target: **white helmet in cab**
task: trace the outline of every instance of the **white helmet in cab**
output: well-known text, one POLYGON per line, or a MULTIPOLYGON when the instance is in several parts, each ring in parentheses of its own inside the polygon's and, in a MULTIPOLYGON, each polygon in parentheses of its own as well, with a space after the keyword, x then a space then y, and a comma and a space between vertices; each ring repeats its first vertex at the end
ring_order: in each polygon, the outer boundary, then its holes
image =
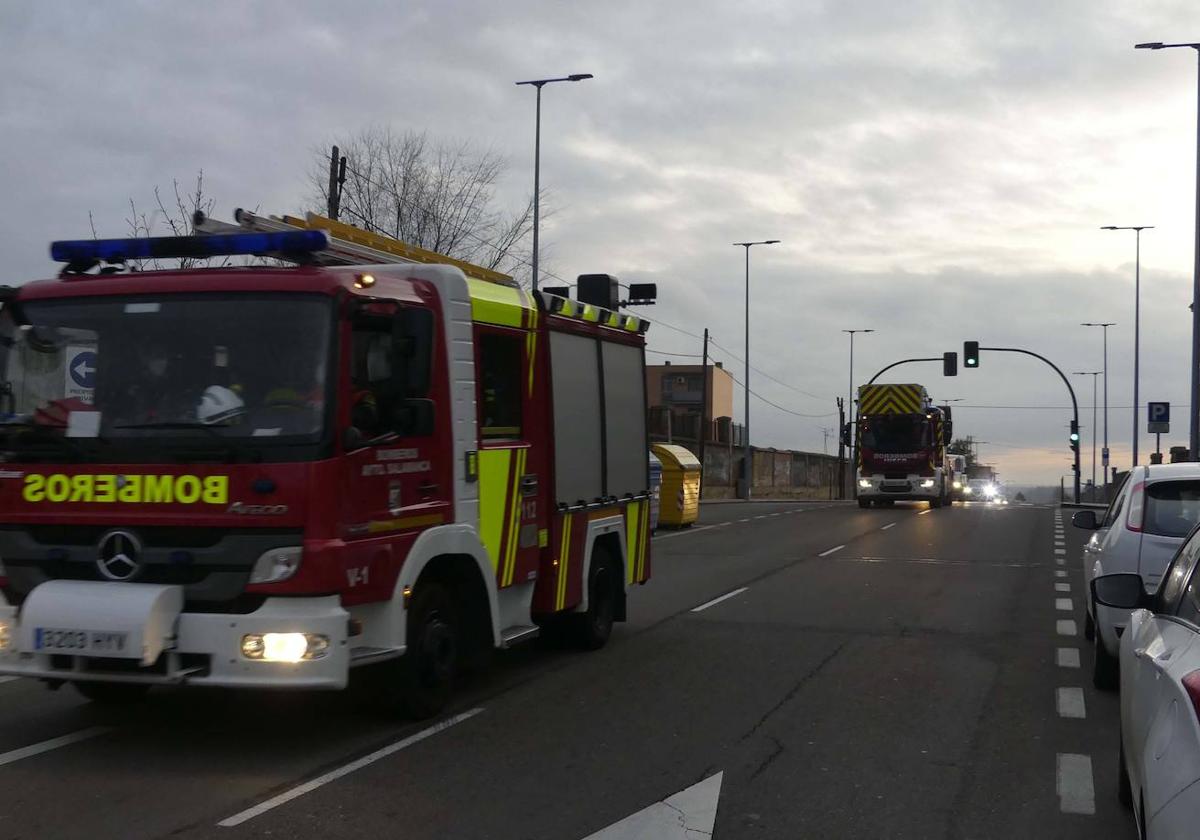
POLYGON ((196 411, 197 419, 201 422, 206 424, 215 425, 227 423, 240 417, 244 414, 244 402, 239 395, 229 388, 217 385, 207 387, 202 396, 196 411))

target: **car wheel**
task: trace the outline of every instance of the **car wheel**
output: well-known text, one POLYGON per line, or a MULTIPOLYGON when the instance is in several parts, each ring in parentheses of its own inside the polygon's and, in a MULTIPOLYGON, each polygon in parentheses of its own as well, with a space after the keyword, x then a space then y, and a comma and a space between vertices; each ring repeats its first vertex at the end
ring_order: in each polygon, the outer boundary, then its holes
POLYGON ((401 708, 410 718, 423 719, 438 714, 449 701, 460 666, 460 633, 456 606, 448 591, 438 584, 430 582, 417 587, 408 616, 408 643, 406 652, 398 664, 398 701, 401 708))
POLYGON ((860 498, 858 500, 858 506, 863 509, 866 509, 870 507, 870 499, 860 498))
POLYGON ((615 619, 620 582, 619 567, 599 545, 595 547, 588 582, 588 607, 585 612, 571 615, 575 640, 580 647, 587 650, 596 650, 604 646, 610 637, 615 619))
POLYGON ((1119 686, 1119 663, 1117 658, 1108 653, 1099 632, 1093 632, 1093 684, 1098 689, 1106 691, 1116 691, 1119 686))
POLYGON ((150 689, 150 685, 143 683, 79 681, 74 683, 76 691, 89 701, 98 705, 113 706, 134 703, 141 700, 150 689))

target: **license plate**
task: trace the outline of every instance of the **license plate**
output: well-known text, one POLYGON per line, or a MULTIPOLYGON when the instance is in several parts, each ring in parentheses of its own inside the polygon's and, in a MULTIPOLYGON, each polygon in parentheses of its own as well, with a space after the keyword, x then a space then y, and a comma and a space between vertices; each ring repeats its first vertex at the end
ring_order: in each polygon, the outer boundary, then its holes
POLYGON ((109 656, 119 656, 126 652, 127 632, 96 631, 54 628, 35 628, 34 642, 36 650, 71 654, 109 656))

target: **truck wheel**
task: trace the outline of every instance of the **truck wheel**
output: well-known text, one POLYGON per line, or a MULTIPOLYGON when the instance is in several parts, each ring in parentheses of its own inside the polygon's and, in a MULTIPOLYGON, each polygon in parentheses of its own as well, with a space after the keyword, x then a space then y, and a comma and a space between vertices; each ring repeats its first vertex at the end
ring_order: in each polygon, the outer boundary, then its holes
POLYGON ((942 499, 939 497, 935 497, 930 499, 929 504, 931 509, 936 508, 941 508, 943 503, 942 499))
POLYGON ((74 683, 75 689, 90 702, 100 705, 122 705, 136 702, 142 699, 151 687, 147 684, 141 683, 79 681, 74 683))
POLYGON ((590 570, 588 584, 588 607, 585 612, 572 615, 573 633, 576 643, 585 650, 597 650, 606 644, 611 634, 615 618, 620 583, 619 566, 610 556, 607 551, 597 546, 594 550, 593 562, 590 570))
POLYGON ((1119 661, 1107 651, 1104 645, 1099 632, 1094 632, 1093 651, 1093 683, 1096 688, 1107 691, 1114 691, 1118 689, 1119 683, 1119 661))
POLYGON ((870 500, 861 497, 857 500, 859 507, 865 509, 870 507, 870 500))
POLYGON ((415 719, 423 719, 438 714, 449 702, 460 664, 460 637, 458 616, 455 603, 446 589, 435 581, 417 586, 408 613, 407 651, 399 663, 399 704, 406 714, 415 719))

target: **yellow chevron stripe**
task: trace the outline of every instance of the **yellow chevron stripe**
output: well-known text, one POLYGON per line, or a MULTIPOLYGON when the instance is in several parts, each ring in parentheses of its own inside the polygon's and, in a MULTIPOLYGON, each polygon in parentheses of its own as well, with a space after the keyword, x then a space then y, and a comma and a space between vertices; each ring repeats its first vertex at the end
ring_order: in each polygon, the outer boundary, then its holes
POLYGON ((566 586, 571 540, 571 534, 572 516, 569 514, 564 517, 561 544, 559 556, 556 605, 556 610, 562 610, 565 605, 566 586))
POLYGON ((650 509, 649 498, 642 504, 642 522, 639 531, 639 568, 637 580, 642 581, 646 579, 646 555, 649 550, 650 540, 649 529, 650 509))
POLYGON ((859 410, 860 414, 913 414, 923 412, 924 406, 920 386, 908 385, 873 385, 860 388, 859 410))
POLYGON ((536 330, 537 311, 533 311, 533 319, 534 323, 533 327, 527 335, 527 345, 528 389, 529 395, 532 396, 534 383, 536 344, 537 335, 536 330))
POLYGON ((520 477, 524 474, 524 467, 527 450, 521 449, 515 451, 514 466, 512 478, 512 489, 510 497, 510 507, 508 513, 510 525, 502 582, 501 586, 509 586, 512 582, 515 564, 515 557, 519 540, 519 531, 521 498, 519 492, 520 477))

